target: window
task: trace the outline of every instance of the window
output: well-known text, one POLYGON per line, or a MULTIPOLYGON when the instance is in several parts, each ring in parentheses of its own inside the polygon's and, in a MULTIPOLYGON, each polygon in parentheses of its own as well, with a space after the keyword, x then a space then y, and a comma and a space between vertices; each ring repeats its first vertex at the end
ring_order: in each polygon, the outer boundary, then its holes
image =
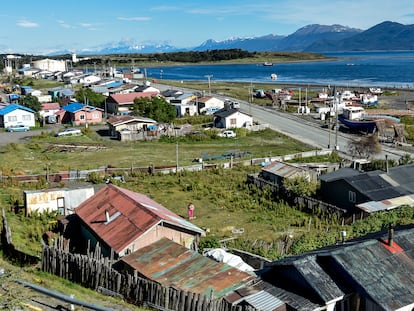
POLYGON ((93 113, 92 117, 94 118, 92 119, 98 119, 99 118, 99 114, 97 113, 93 113))
POLYGON ((8 116, 8 120, 9 122, 13 122, 17 121, 17 116, 8 116))
POLYGON ((80 120, 85 120, 85 115, 81 115, 79 116, 80 120))
POLYGON ((352 191, 349 191, 349 202, 355 203, 356 201, 356 193, 352 191))
POLYGON ((30 121, 31 119, 31 115, 22 115, 22 120, 25 121, 30 121))
POLYGON ((237 119, 236 118, 232 118, 231 120, 230 118, 230 125, 235 126, 237 125, 237 119))

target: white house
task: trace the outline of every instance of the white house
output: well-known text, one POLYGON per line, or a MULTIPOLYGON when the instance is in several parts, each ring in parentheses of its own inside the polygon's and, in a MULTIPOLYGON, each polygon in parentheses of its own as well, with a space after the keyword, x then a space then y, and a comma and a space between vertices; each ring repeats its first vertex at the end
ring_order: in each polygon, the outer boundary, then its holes
POLYGON ((206 114, 212 114, 217 111, 223 108, 224 108, 224 101, 215 97, 209 96, 205 96, 197 99, 198 109, 199 113, 201 114, 205 113, 206 114))
POLYGON ((175 106, 176 110, 176 116, 178 117, 182 117, 186 115, 192 116, 197 114, 198 112, 198 108, 196 102, 194 101, 197 97, 196 95, 188 93, 185 93, 175 98, 170 100, 170 103, 175 106))
POLYGON ((238 109, 232 108, 224 108, 214 113, 214 127, 219 128, 239 128, 251 126, 253 123, 253 117, 247 114, 242 112, 238 109))
POLYGON ((35 111, 27 107, 16 104, 9 104, 0 110, 0 127, 6 128, 17 125, 21 124, 30 127, 35 127, 35 111))
POLYGON ((59 103, 55 102, 56 103, 42 103, 41 106, 41 110, 39 111, 39 115, 45 118, 49 116, 54 115, 60 110, 60 106, 59 103))

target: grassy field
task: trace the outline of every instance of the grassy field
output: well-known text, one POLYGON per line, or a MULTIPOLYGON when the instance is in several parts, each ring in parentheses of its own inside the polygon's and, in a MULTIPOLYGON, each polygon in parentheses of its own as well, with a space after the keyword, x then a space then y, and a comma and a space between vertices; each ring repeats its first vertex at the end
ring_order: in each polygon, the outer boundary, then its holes
POLYGON ((28 174, 34 174, 45 173, 46 169, 53 172, 72 170, 92 169, 105 166, 120 167, 147 167, 151 164, 155 166, 171 166, 177 163, 177 145, 178 147, 178 162, 180 166, 187 166, 193 164, 194 159, 202 157, 205 152, 211 155, 219 155, 231 151, 247 151, 251 153, 251 157, 259 157, 283 155, 312 149, 307 145, 270 130, 248 133, 247 131, 237 130, 238 137, 234 139, 205 135, 199 136, 171 138, 167 137, 158 141, 152 141, 120 142, 102 138, 92 129, 77 137, 55 137, 51 134, 43 134, 32 138, 29 142, 22 144, 10 144, 0 149, 2 156, 0 167, 3 175, 28 174), (97 150, 87 151, 80 150, 65 151, 64 144, 69 144, 80 146, 97 146, 97 150))

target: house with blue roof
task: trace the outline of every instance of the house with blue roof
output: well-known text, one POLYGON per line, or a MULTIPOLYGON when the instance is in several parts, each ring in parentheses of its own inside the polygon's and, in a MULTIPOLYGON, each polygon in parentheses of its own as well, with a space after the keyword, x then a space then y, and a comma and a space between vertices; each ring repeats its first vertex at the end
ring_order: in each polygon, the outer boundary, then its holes
POLYGON ((0 109, 0 127, 6 128, 17 125, 24 125, 30 127, 35 127, 35 111, 27 107, 17 104, 10 104, 0 109))
POLYGON ((103 109, 94 106, 88 105, 83 104, 78 102, 72 102, 62 107, 62 109, 57 113, 59 122, 65 124, 70 124, 75 126, 97 124, 103 123, 102 122, 103 109))

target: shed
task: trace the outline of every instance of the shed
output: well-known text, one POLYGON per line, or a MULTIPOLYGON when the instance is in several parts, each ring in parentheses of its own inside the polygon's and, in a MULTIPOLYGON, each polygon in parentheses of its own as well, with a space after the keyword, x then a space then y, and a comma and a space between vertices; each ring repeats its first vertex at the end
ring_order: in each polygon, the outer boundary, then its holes
POLYGON ((172 287, 181 290, 205 295, 215 299, 225 296, 256 278, 254 274, 241 271, 224 263, 217 262, 183 246, 174 242, 167 238, 163 237, 153 243, 146 246, 125 257, 121 258, 120 262, 115 267, 119 270, 125 270, 132 274, 136 272, 140 276, 159 283, 166 287, 172 287))
POLYGON ((279 161, 274 161, 269 164, 263 167, 261 171, 261 176, 265 179, 274 183, 280 186, 283 184, 283 180, 288 179, 293 179, 297 177, 303 177, 308 181, 316 183, 317 179, 317 172, 314 172, 306 168, 296 166, 293 164, 288 163, 279 161))
POLYGON ((24 190, 24 207, 27 215, 31 214, 33 211, 40 213, 58 211, 59 214, 64 215, 73 214, 76 207, 95 193, 94 187, 81 187, 72 189, 68 188, 47 189, 39 190, 24 190))

